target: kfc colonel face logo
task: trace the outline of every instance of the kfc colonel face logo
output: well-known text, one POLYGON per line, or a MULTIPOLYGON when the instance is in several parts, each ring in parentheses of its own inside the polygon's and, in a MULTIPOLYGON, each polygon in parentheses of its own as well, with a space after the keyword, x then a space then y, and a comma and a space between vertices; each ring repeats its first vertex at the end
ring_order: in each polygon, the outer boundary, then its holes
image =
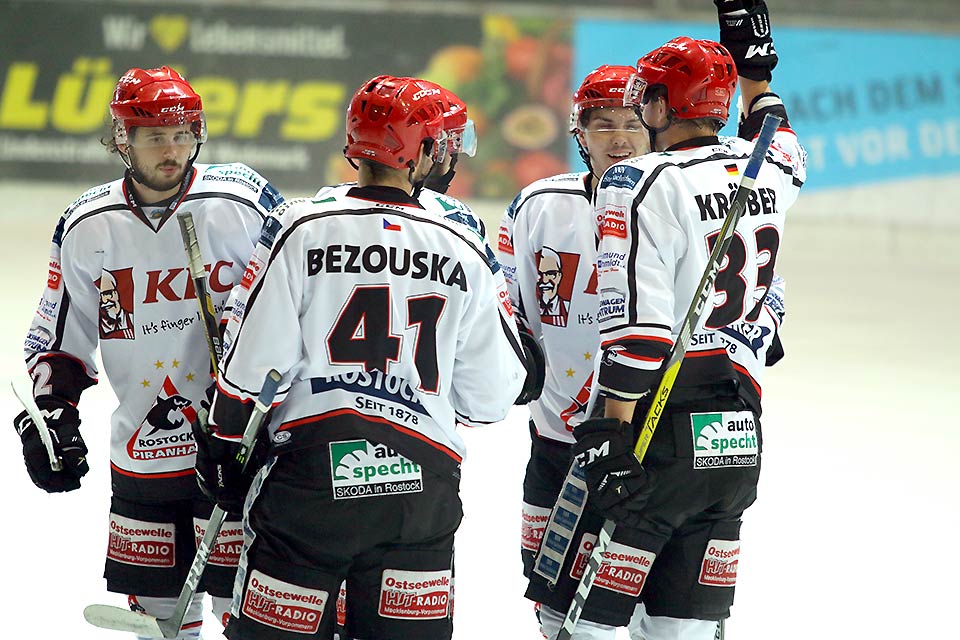
POLYGON ((563 327, 567 326, 570 301, 580 257, 578 254, 558 252, 551 248, 545 246, 537 255, 538 271, 537 290, 541 321, 548 325, 563 327))
POLYGON ((111 271, 104 269, 100 278, 94 283, 100 290, 99 313, 99 335, 101 340, 112 339, 135 339, 133 313, 134 287, 132 275, 132 268, 111 271))

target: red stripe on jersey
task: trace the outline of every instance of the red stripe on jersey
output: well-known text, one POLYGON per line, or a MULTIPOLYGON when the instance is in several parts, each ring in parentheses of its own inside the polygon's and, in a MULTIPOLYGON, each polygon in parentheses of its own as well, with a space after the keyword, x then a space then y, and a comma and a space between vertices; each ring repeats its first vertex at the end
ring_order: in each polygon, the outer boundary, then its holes
POLYGON ((781 323, 780 319, 774 311, 768 306, 764 305, 763 308, 771 318, 775 324, 776 330, 779 330, 781 323))
POLYGON ((428 438, 423 434, 403 427, 381 417, 366 415, 352 409, 339 409, 281 424, 276 431, 282 431, 320 420, 345 415, 354 415, 368 421, 384 424, 408 436, 418 439, 461 463, 462 459, 457 453, 445 446, 428 438))
MULTIPOLYGON (((784 132, 789 133, 795 136, 798 136, 793 129, 789 127, 784 127, 782 126, 777 128, 776 132, 784 132)), ((755 137, 754 137, 752 141, 756 141, 759 136, 759 131, 755 137)))
POLYGON ((734 362, 730 362, 736 371, 746 376, 754 388, 758 396, 758 397, 762 397, 762 391, 760 386, 754 378, 750 374, 748 370, 744 367, 734 362))
POLYGON ((727 351, 723 348, 717 348, 719 349, 714 349, 703 351, 687 352, 684 357, 686 358, 709 357, 714 356, 725 355, 727 351))
MULTIPOLYGON (((216 386, 217 392, 231 399, 235 400, 244 404, 255 403, 258 398, 251 398, 245 399, 239 396, 233 394, 224 389, 217 380, 216 386)), ((271 404, 271 408, 277 406, 283 402, 282 398, 281 400, 276 400, 271 404)), ((281 395, 279 391, 277 395, 281 395)))
POLYGON ((605 348, 609 346, 614 345, 627 340, 644 340, 663 343, 671 347, 673 346, 673 339, 655 336, 635 334, 631 334, 626 336, 622 336, 614 339, 606 340, 601 342, 601 346, 605 348))
POLYGON ((155 479, 176 478, 194 475, 195 472, 193 468, 180 471, 172 472, 157 473, 153 474, 149 473, 137 473, 122 469, 111 463, 111 469, 117 473, 128 477, 150 479, 155 479))

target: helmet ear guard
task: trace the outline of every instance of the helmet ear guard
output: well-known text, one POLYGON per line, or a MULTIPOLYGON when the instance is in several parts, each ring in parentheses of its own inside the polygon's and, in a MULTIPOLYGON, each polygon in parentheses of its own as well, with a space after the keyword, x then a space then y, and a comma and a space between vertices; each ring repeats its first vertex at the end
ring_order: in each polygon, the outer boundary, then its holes
POLYGON ((447 133, 441 130, 436 139, 430 138, 426 138, 421 142, 424 147, 424 152, 428 155, 435 165, 440 165, 447 159, 449 143, 447 133))

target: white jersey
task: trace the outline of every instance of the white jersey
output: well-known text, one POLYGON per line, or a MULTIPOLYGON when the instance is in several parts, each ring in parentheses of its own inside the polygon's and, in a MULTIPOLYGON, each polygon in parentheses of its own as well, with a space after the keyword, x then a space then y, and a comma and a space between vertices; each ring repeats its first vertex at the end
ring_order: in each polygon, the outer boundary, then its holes
POLYGON ((562 442, 573 443, 572 429, 585 415, 595 357, 600 342, 597 318, 598 295, 596 265, 597 224, 586 184, 589 172, 560 175, 536 181, 522 190, 507 209, 499 230, 498 248, 513 306, 523 327, 532 334, 541 346, 546 360, 546 374, 542 396, 528 405, 539 436, 562 442))
MULTIPOLYGON (((597 320, 598 284, 596 248, 599 237, 599 224, 586 186, 587 172, 561 175, 537 181, 522 190, 507 210, 500 227, 498 248, 514 308, 521 323, 541 343, 546 361, 546 376, 542 397, 528 405, 538 436, 562 442, 573 443, 572 429, 583 420, 590 395, 595 358, 600 348, 599 324, 597 320), (550 304, 551 296, 562 299, 566 317, 558 319, 551 311, 560 305, 550 304), (558 261, 561 267, 558 274, 549 273, 558 261), (544 246, 548 260, 543 263, 544 246)), ((761 318, 755 323, 740 323, 724 328, 721 341, 757 397, 756 408, 758 414, 763 368, 768 362, 767 355, 774 343, 783 314, 784 285, 782 279, 776 277, 761 318)), ((606 257, 599 266, 606 269, 606 257)))
POLYGON ((420 464, 456 475, 466 449, 456 430, 457 421, 474 426, 502 420, 521 391, 526 372, 512 317, 507 322, 497 295, 497 286, 483 250, 463 227, 424 210, 417 202, 396 189, 380 187, 352 188, 340 193, 321 191, 318 198, 292 201, 269 217, 244 279, 246 290, 238 299, 228 325, 226 350, 213 415, 223 437, 238 437, 244 425, 222 421, 232 398, 244 401, 254 398, 267 372, 274 367, 284 376, 269 426, 277 454, 331 442, 331 438, 365 436, 386 445, 420 464))
MULTIPOLYGON (((667 352, 672 348, 696 291, 754 143, 746 140, 705 138, 685 148, 633 158, 617 164, 605 171, 596 199, 596 212, 602 218, 599 252, 599 322, 604 355, 600 366, 599 386, 606 394, 623 399, 636 399, 652 388, 667 352)), ((792 130, 781 127, 765 160, 717 280, 713 301, 694 332, 674 390, 682 398, 686 387, 695 396, 703 386, 730 379, 744 387, 741 375, 749 373, 726 347, 730 337, 726 329, 757 323, 765 313, 764 305, 773 277, 776 256, 783 233, 786 212, 795 201, 805 177, 805 153, 792 130)))
MULTIPOLYGON (((50 255, 48 280, 25 342, 25 360, 35 382, 34 395, 53 394, 76 404, 83 389, 97 382, 95 354, 99 346, 104 369, 120 403, 111 418, 111 460, 114 494, 133 499, 170 500, 196 495, 194 472, 195 447, 190 425, 211 381, 208 348, 194 288, 186 267, 187 260, 175 211, 191 211, 207 272, 209 291, 218 313, 243 272, 266 215, 283 198, 258 174, 243 164, 197 165, 185 190, 166 207, 139 207, 132 198, 127 181, 117 180, 88 190, 64 212, 54 235, 50 255)), ((99 418, 86 419, 87 429, 97 428, 99 418)))
MULTIPOLYGON (((507 323, 514 327, 514 312, 501 264, 489 243, 483 221, 466 204, 455 198, 429 189, 422 189, 417 201, 425 211, 464 227, 464 237, 483 252, 494 279, 498 297, 501 303, 501 314, 507 323)), ((357 186, 355 182, 322 187, 312 199, 323 201, 328 198, 344 197, 349 191, 357 186)))
MULTIPOLYGON (((498 280, 503 280, 499 262, 487 239, 485 226, 481 218, 475 214, 469 206, 459 200, 448 195, 424 188, 421 192, 418 201, 425 210, 462 225, 473 233, 465 234, 470 240, 482 243, 486 255, 492 271, 497 276, 498 280)), ((349 190, 357 186, 356 181, 322 187, 312 199, 319 200, 329 197, 341 197, 346 195, 349 190)))

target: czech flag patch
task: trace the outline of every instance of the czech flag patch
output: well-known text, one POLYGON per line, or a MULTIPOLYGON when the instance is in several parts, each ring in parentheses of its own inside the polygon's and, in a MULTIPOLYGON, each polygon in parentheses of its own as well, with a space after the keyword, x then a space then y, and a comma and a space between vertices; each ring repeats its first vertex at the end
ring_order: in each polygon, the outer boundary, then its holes
POLYGON ((401 231, 401 225, 393 223, 384 218, 382 219, 383 223, 383 229, 391 231, 401 231))

